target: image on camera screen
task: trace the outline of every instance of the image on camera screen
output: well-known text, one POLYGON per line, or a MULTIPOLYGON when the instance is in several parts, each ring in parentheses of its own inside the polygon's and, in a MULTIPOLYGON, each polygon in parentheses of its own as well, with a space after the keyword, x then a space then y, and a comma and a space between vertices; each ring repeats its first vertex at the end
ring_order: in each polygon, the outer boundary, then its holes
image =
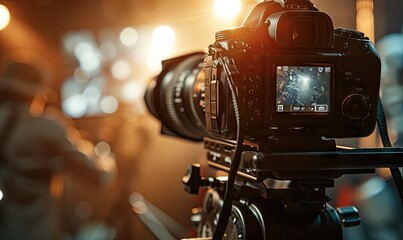
POLYGON ((313 113, 327 113, 331 110, 329 109, 330 99, 330 88, 332 72, 332 66, 324 66, 276 66, 276 108, 277 112, 290 112, 313 113))

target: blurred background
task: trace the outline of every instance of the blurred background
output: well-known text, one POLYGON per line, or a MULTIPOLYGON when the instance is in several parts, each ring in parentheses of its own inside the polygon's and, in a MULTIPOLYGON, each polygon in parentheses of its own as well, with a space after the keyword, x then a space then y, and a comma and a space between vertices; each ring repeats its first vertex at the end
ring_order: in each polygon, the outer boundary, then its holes
MULTIPOLYGON (((189 164, 203 160, 203 147, 201 143, 194 143, 159 135, 160 123, 148 114, 143 103, 143 93, 148 82, 161 68, 160 60, 195 51, 206 51, 208 45, 213 43, 215 32, 240 25, 252 8, 260 1, 250 0, 41 0, 8 0, 0 2, 0 57, 17 48, 26 48, 38 51, 51 62, 49 69, 54 75, 44 102, 48 111, 60 110, 60 118, 75 126, 99 155, 116 162, 119 177, 112 187, 90 191, 73 180, 65 179, 64 196, 67 224, 79 231, 75 239, 108 239, 99 236, 117 235, 116 228, 129 239, 156 239, 136 214, 124 204, 130 200, 134 204, 146 201, 162 211, 157 215, 177 228, 177 237, 190 237, 195 235, 190 221, 191 209, 201 204, 202 196, 191 196, 182 189, 181 178, 189 164)), ((403 1, 389 0, 312 0, 317 7, 331 16, 335 26, 357 29, 366 33, 375 43, 387 34, 402 31, 403 15, 403 1)), ((363 139, 344 140, 350 146, 379 146, 376 135, 363 139)), ((150 210, 148 206, 133 209, 141 215, 150 210)))

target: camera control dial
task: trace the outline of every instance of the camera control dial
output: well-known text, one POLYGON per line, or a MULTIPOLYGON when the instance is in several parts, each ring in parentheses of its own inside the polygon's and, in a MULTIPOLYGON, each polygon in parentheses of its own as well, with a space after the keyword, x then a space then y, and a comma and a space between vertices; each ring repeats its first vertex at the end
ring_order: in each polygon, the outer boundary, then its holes
POLYGON ((342 106, 342 112, 344 116, 351 120, 362 120, 366 118, 368 116, 369 112, 370 106, 368 103, 367 97, 361 94, 351 94, 344 99, 342 106))
POLYGON ((215 37, 216 41, 224 41, 232 39, 238 39, 249 36, 252 32, 254 30, 248 27, 238 27, 238 28, 223 30, 216 33, 215 37))
POLYGON ((365 37, 364 33, 359 31, 354 30, 345 28, 341 28, 339 27, 335 29, 335 33, 338 34, 342 36, 358 39, 364 39, 365 37))

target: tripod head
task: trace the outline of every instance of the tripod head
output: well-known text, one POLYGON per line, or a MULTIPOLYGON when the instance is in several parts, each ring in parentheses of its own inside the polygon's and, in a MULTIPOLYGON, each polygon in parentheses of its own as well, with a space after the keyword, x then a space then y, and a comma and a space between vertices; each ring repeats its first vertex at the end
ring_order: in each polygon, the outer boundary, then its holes
MULTIPOLYGON (((231 231, 242 237, 233 239, 268 239, 270 234, 270 239, 295 239, 313 239, 318 237, 322 239, 342 239, 342 226, 347 227, 359 225, 360 221, 358 211, 353 205, 334 210, 328 203, 331 199, 326 194, 326 189, 334 187, 334 180, 346 174, 363 174, 374 173, 376 168, 394 167, 403 166, 403 148, 380 148, 350 149, 336 146, 335 140, 324 140, 320 138, 302 138, 297 141, 286 138, 272 139, 254 142, 245 142, 243 146, 243 152, 234 190, 234 200, 230 220, 231 227, 227 227, 226 234, 231 231), (286 186, 278 187, 274 184, 269 184, 268 180, 275 183, 286 182, 286 186)), ((189 169, 182 180, 188 192, 197 194, 201 186, 209 189, 206 194, 198 230, 198 236, 210 236, 214 232, 217 216, 220 212, 227 181, 220 178, 203 178, 200 174, 200 165, 194 163, 189 169)), ((205 138, 205 148, 207 152, 207 160, 210 167, 228 172, 235 148, 234 142, 205 138)))

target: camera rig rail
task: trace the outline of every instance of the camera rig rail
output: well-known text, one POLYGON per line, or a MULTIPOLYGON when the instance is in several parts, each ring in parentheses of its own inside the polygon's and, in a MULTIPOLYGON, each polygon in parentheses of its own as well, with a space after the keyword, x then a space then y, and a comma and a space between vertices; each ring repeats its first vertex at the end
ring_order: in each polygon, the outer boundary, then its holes
MULTIPOLYGON (((334 187, 334 180, 346 174, 365 174, 374 173, 376 168, 396 167, 403 166, 403 148, 374 148, 354 149, 337 146, 334 140, 326 140, 319 138, 301 138, 299 142, 299 146, 293 146, 287 138, 272 139, 256 142, 245 142, 243 146, 243 153, 234 188, 234 200, 228 225, 225 234, 228 239, 281 239, 331 239, 338 240, 343 239, 342 228, 360 225, 360 218, 357 210, 353 205, 335 209, 327 203, 332 199, 326 195, 326 189, 334 187)), ((208 188, 204 198, 203 209, 199 214, 201 220, 198 224, 198 237, 210 237, 216 228, 217 216, 221 212, 226 185, 226 178, 205 178, 200 175, 200 164, 192 164, 182 180, 188 193, 198 194, 200 186, 208 188)), ((233 141, 204 138, 208 166, 228 173, 236 146, 233 141)))
MULTIPOLYGON (((336 146, 334 140, 324 140, 316 138, 305 138, 297 139, 293 136, 292 140, 287 138, 275 138, 257 143, 247 142, 244 145, 244 149, 239 169, 239 174, 248 179, 260 182, 267 178, 272 178, 280 180, 306 179, 316 178, 331 178, 335 179, 345 174, 374 173, 376 168, 383 168, 398 167, 403 165, 403 148, 367 148, 355 149, 338 146, 336 146), (315 143, 319 144, 315 151, 312 147, 315 143), (289 145, 294 142, 298 143, 299 147, 289 145)), ((204 145, 207 152, 207 159, 210 166, 226 171, 229 169, 235 148, 234 142, 209 138, 205 138, 204 145)))

